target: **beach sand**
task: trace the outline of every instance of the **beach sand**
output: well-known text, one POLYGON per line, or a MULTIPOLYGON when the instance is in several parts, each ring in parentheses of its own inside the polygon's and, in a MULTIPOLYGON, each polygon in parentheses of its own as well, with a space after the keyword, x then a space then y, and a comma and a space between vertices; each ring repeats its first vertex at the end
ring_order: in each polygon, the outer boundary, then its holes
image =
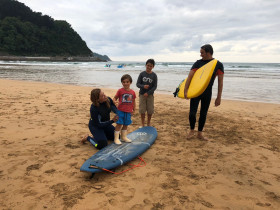
MULTIPOLYGON (((92 87, 85 87, 35 82, 6 80, 0 79, 0 144, 1 148, 0 163, 0 209, 142 209, 276 209, 280 209, 280 104, 271 104, 222 100, 221 106, 214 108, 214 100, 211 103, 205 127, 205 135, 212 140, 208 142, 197 139, 187 140, 186 136, 189 128, 188 117, 189 102, 183 99, 175 98, 171 95, 155 94, 155 113, 152 120, 152 124, 158 131, 158 137, 154 145, 141 156, 145 161, 147 165, 119 175, 111 174, 106 172, 98 173, 90 180, 90 174, 79 170, 84 161, 98 151, 88 143, 83 145, 79 142, 81 137, 89 132, 87 125, 89 118, 89 110, 91 103, 89 97, 92 87)), ((130 132, 140 127, 140 117, 138 113, 133 118, 133 123, 129 128, 130 132)), ((102 88, 108 96, 113 97, 116 90, 102 88)), ((116 169, 116 173, 122 171, 131 166, 125 165, 116 169)), ((131 164, 137 164, 139 160, 133 160, 131 164)))

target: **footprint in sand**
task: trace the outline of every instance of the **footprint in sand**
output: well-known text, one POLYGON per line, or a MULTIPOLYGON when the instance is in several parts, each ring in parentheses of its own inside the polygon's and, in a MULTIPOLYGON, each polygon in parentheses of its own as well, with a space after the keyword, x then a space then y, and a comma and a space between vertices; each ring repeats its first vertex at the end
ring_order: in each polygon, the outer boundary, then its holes
POLYGON ((144 209, 144 205, 138 204, 134 205, 131 207, 131 209, 136 210, 140 210, 144 209))
POLYGON ((64 146, 71 149, 76 149, 81 147, 79 145, 75 145, 68 143, 69 144, 65 144, 64 146))
POLYGON ((46 170, 45 173, 50 174, 52 174, 57 170, 53 169, 48 169, 50 170, 46 170))
POLYGON ((235 181, 236 184, 241 185, 245 185, 243 183, 239 181, 235 181))
POLYGON ((41 167, 40 164, 35 164, 28 166, 26 169, 27 172, 33 170, 37 170, 41 167))
POLYGON ((263 207, 268 207, 272 205, 269 203, 256 203, 256 205, 263 207))
POLYGON ((69 186, 64 183, 59 183, 55 185, 53 185, 49 188, 54 191, 54 193, 59 195, 68 191, 69 187, 69 186))
POLYGON ((227 200, 227 201, 231 199, 226 195, 221 195, 222 199, 227 200))
POLYGON ((275 201, 280 202, 280 196, 276 194, 273 192, 268 192, 267 191, 266 196, 275 201))
POLYGON ((204 200, 200 200, 200 203, 205 206, 209 208, 213 208, 215 206, 209 202, 208 202, 204 200))

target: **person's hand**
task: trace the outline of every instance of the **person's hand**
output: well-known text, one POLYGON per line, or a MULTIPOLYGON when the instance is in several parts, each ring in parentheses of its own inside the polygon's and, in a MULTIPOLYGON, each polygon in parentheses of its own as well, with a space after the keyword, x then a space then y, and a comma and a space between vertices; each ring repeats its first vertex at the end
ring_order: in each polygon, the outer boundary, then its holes
POLYGON ((119 118, 118 115, 116 115, 113 117, 113 121, 116 122, 117 122, 119 118))
POLYGON ((117 108, 118 105, 118 100, 113 99, 113 102, 117 108))
POLYGON ((148 93, 146 93, 144 94, 142 95, 147 98, 148 97, 148 93))
POLYGON ((149 85, 144 85, 144 89, 148 89, 149 87, 149 85))
POLYGON ((215 105, 216 107, 220 105, 221 103, 221 98, 216 98, 215 103, 215 105))

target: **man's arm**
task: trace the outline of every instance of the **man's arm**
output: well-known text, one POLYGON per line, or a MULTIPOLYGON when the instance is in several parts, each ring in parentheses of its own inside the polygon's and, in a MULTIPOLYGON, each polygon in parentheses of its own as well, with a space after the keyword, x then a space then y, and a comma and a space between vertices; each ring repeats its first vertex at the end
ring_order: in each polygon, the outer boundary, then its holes
POLYGON ((223 74, 219 74, 218 77, 218 90, 217 97, 215 101, 215 106, 219 106, 221 103, 221 99, 223 87, 223 79, 224 75, 223 74))

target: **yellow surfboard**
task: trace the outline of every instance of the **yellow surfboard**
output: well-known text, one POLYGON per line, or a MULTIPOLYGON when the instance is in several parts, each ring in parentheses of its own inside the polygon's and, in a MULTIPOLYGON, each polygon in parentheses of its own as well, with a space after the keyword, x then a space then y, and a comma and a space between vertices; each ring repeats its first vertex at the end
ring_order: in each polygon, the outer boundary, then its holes
MULTIPOLYGON (((209 62, 203 66, 198 69, 195 73, 192 79, 187 93, 187 97, 189 98, 193 98, 197 97, 203 93, 209 84, 210 81, 217 63, 217 61, 218 60, 214 59, 213 60, 209 62)), ((184 95, 185 84, 187 79, 187 77, 185 80, 181 82, 179 86, 179 90, 177 96, 180 98, 185 98, 184 95)))

